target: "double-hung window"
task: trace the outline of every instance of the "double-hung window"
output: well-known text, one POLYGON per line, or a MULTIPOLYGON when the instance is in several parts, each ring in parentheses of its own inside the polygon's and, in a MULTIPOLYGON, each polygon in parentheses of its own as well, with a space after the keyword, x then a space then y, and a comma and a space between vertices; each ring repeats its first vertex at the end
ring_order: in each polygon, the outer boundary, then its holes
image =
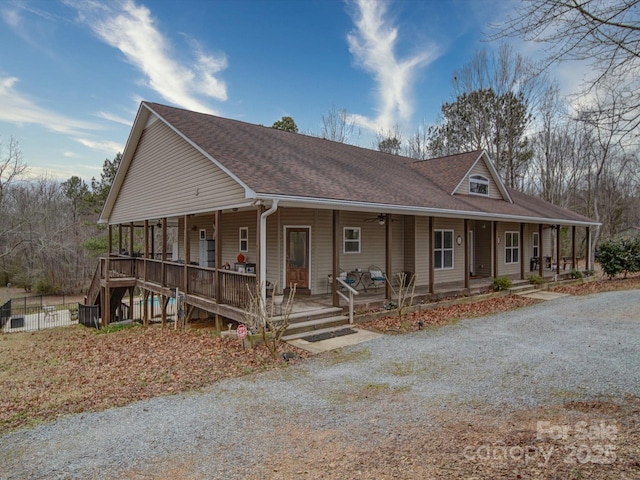
POLYGON ((239 232, 239 251, 242 252, 248 252, 249 238, 248 231, 248 227, 240 227, 239 232))
POLYGON ((361 253, 361 231, 360 227, 343 227, 343 253, 361 253))
POLYGON ((505 263, 508 264, 519 263, 519 232, 511 232, 507 231, 505 234, 505 263))
POLYGON ((453 230, 434 230, 434 269, 451 269, 454 265, 454 254, 453 237, 454 233, 453 230))

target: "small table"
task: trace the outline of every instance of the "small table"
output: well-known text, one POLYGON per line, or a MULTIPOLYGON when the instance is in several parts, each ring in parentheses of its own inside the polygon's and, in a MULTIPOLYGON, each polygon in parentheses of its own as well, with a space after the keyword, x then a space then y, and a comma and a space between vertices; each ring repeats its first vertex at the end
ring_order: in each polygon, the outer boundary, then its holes
POLYGON ((363 280, 364 276, 369 274, 369 271, 355 270, 349 273, 354 276, 356 280, 353 286, 354 289, 357 289, 358 285, 361 285, 365 293, 366 291, 367 293, 367 288, 363 280))

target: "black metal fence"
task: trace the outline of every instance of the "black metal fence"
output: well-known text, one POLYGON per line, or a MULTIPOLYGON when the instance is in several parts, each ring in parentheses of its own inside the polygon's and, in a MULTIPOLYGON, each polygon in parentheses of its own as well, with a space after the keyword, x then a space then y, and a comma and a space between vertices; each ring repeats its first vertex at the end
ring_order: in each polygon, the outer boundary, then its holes
POLYGON ((62 297, 62 303, 60 303, 60 297, 56 297, 56 302, 47 302, 48 297, 44 296, 37 296, 10 300, 0 307, 0 331, 3 333, 9 333, 40 330, 50 328, 73 325, 78 323, 78 303, 64 303, 64 297, 62 297))

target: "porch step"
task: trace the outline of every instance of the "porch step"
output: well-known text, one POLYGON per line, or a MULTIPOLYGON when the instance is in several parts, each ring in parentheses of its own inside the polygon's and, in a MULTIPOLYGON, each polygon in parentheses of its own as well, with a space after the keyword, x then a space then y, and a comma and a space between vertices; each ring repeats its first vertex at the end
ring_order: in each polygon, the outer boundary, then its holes
POLYGON ((520 284, 522 285, 517 285, 510 288, 509 291, 511 294, 520 295, 530 294, 536 292, 540 291, 541 290, 534 285, 532 284, 520 284))
POLYGON ((286 341, 307 336, 312 333, 316 333, 331 327, 344 326, 349 324, 349 317, 342 315, 332 316, 321 318, 316 318, 312 320, 296 322, 289 325, 282 339, 286 341))
POLYGON ((340 326, 331 327, 310 331, 302 332, 286 336, 282 338, 284 341, 288 341, 324 333, 328 333, 342 330, 349 325, 342 325, 340 326))
POLYGON ((289 320, 291 324, 296 323, 305 322, 316 319, 329 317, 330 316, 336 316, 342 313, 343 309, 339 307, 330 307, 326 308, 322 308, 311 310, 306 310, 298 312, 292 312, 289 316, 289 320))

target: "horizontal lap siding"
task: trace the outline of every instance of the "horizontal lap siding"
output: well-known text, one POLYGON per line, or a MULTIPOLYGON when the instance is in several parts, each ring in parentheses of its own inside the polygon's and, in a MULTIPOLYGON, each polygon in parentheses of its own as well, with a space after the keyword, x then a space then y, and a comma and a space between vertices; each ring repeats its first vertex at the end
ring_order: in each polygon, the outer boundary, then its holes
POLYGON ((490 171, 483 159, 480 159, 470 171, 458 188, 455 193, 465 194, 469 194, 469 177, 473 175, 481 175, 489 180, 489 197, 495 199, 504 199, 492 176, 490 171))
POLYGON ((429 217, 415 217, 415 265, 416 285, 429 285, 429 234, 428 227, 429 217))
MULTIPOLYGON (((520 232, 520 223, 514 223, 498 222, 497 234, 500 241, 497 248, 498 254, 498 276, 516 275, 520 273, 520 262, 505 264, 505 257, 506 232, 520 232)), ((520 248, 522 248, 522 239, 520 239, 520 248)))
POLYGON ((144 130, 137 147, 110 217, 110 223, 120 223, 173 216, 236 203, 244 199, 244 189, 230 177, 163 123, 156 120, 144 130))
POLYGON ((448 269, 435 270, 435 283, 443 283, 455 281, 459 281, 464 279, 464 247, 465 243, 463 240, 462 245, 458 246, 455 240, 458 235, 465 236, 464 229, 464 221, 460 219, 434 218, 434 230, 453 230, 454 250, 454 269, 448 269))

